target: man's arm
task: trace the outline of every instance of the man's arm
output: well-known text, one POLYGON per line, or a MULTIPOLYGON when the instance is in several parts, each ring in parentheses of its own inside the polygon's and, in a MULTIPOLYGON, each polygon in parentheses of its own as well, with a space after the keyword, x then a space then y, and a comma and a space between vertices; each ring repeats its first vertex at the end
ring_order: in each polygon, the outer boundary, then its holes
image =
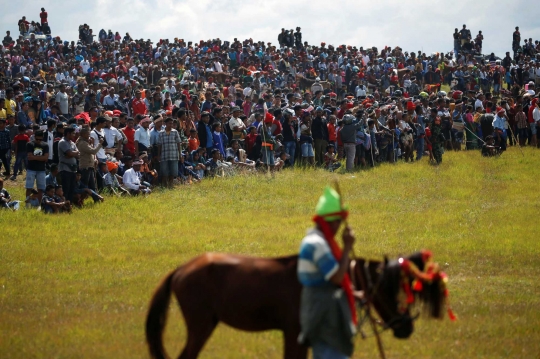
MULTIPOLYGON (((33 149, 32 147, 32 151, 27 151, 27 158, 28 160, 39 161, 45 162, 48 161, 48 153, 49 155, 48 148, 46 151, 44 150, 42 155, 41 156, 37 156, 33 154, 33 149)), ((28 147, 27 148, 28 150, 28 147)))
POLYGON ((135 157, 138 157, 139 153, 138 149, 139 143, 140 133, 137 129, 137 131, 135 131, 134 139, 135 153, 135 157))
POLYGON ((69 158, 79 158, 80 156, 80 152, 77 150, 72 150, 68 143, 64 143, 64 145, 61 149, 60 147, 60 143, 58 150, 64 153, 65 156, 69 158), (66 149, 66 144, 69 147, 67 148, 66 149))
POLYGON ((341 261, 339 262, 339 266, 338 270, 330 279, 331 282, 340 286, 349 268, 349 253, 353 246, 355 240, 354 233, 348 225, 343 232, 342 238, 344 244, 341 261))

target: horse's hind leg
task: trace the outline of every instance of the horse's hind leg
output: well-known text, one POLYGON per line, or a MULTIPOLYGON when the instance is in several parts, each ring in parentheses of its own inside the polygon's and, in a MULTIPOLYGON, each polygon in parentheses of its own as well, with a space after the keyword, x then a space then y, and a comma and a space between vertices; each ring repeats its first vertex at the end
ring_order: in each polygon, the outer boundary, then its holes
POLYGON ((179 357, 179 359, 196 359, 208 339, 217 325, 218 321, 217 317, 211 313, 204 313, 204 315, 200 317, 189 317, 189 315, 185 315, 185 319, 188 335, 186 344, 182 352, 179 357))
POLYGON ((284 359, 307 359, 307 347, 303 346, 298 343, 298 332, 291 332, 287 333, 284 333, 284 359))

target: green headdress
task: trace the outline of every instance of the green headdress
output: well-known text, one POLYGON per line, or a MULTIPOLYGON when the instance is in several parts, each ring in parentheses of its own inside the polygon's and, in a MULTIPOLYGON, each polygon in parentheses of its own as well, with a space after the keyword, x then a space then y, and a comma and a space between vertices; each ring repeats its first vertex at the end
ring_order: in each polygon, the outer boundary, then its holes
POLYGON ((318 203, 316 207, 316 216, 322 218, 328 222, 346 218, 348 214, 348 211, 346 207, 342 206, 340 194, 334 189, 328 186, 324 190, 323 195, 319 199, 318 203))

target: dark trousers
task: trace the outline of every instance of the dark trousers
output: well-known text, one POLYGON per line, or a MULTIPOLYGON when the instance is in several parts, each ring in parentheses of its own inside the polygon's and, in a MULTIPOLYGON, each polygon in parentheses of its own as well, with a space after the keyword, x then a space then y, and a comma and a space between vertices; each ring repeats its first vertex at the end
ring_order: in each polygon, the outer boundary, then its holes
POLYGON ((326 147, 329 143, 325 140, 321 139, 316 139, 315 138, 314 143, 315 161, 317 165, 322 165, 325 163, 324 156, 326 152, 326 147))
MULTIPOLYGON (((10 168, 10 160, 8 156, 10 149, 0 149, 0 160, 3 165, 4 165, 6 174, 8 175, 11 173, 10 168)), ((0 166, 1 168, 1 164, 0 166)))
POLYGON ((22 171, 23 163, 26 170, 28 166, 27 153, 25 152, 23 153, 17 153, 15 162, 14 167, 13 174, 16 176, 20 170, 21 171, 22 171))
POLYGON ((81 175, 81 182, 85 184, 90 189, 94 191, 96 191, 96 190, 95 169, 93 167, 89 167, 89 168, 80 169, 81 175))
POLYGON ((67 171, 61 171, 60 174, 64 195, 67 200, 73 201, 73 199, 75 192, 76 176, 75 172, 67 171))

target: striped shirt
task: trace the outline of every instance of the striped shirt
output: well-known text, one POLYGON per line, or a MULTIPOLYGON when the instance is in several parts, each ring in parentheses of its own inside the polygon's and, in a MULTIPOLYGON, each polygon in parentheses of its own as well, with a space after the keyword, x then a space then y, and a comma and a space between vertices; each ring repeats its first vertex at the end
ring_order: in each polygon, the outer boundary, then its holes
POLYGON ((297 275, 299 280, 303 286, 312 287, 325 285, 330 279, 339 269, 339 264, 335 259, 327 242, 322 233, 318 230, 314 228, 308 231, 301 243, 297 271, 297 275))
POLYGON ((158 139, 158 143, 161 147, 161 161, 179 161, 179 152, 178 145, 181 141, 179 134, 175 129, 171 129, 171 130, 168 134, 165 129, 159 132, 158 139))
POLYGON ((515 119, 517 126, 518 129, 523 129, 528 127, 527 117, 523 111, 516 112, 515 119))

